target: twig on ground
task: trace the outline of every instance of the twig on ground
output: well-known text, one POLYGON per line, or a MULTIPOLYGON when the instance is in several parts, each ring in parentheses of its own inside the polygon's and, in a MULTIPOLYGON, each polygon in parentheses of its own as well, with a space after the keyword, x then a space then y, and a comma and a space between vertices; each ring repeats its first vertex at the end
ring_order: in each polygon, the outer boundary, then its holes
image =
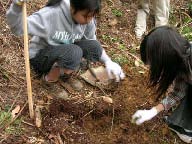
POLYGON ((57 133, 57 138, 59 142, 59 144, 64 144, 59 133, 57 133))
POLYGON ((6 12, 6 9, 3 3, 2 2, 1 0, 0 2, 2 6, 4 12, 5 10, 6 12))
POLYGON ((152 128, 149 133, 150 133, 154 130, 157 125, 156 123, 152 128))
POLYGON ((79 119, 82 119, 94 111, 96 109, 93 109, 87 113, 82 117, 79 119))
POLYGON ((2 142, 4 141, 11 135, 9 134, 5 135, 4 137, 0 142, 0 143, 4 143, 2 142))
POLYGON ((10 3, 11 0, 8 0, 7 5, 6 3, 5 8, 7 8, 10 3))
POLYGON ((23 120, 22 119, 22 123, 27 124, 27 125, 35 127, 36 126, 32 124, 23 120))
POLYGON ((102 91, 105 96, 107 95, 103 88, 101 86, 97 85, 98 88, 102 91))
POLYGON ((13 103, 12 103, 11 107, 8 112, 9 113, 12 109, 15 104, 17 99, 21 92, 21 88, 19 91, 19 92, 15 98, 13 103))
POLYGON ((83 99, 81 99, 73 103, 74 104, 79 104, 83 103, 87 101, 93 100, 95 98, 91 97, 93 98, 83 99))
POLYGON ((0 99, 4 104, 5 101, 0 95, 0 99))
MULTIPOLYGON (((129 55, 136 59, 137 61, 141 62, 141 59, 136 56, 135 55, 131 53, 126 51, 127 52, 123 51, 124 52, 129 55)), ((139 65, 140 67, 146 70, 148 70, 148 68, 143 65, 139 65)))
POLYGON ((110 135, 112 133, 114 121, 114 115, 115 111, 114 110, 114 105, 113 107, 113 114, 111 124, 110 135))
POLYGON ((142 107, 148 103, 148 101, 144 103, 139 106, 140 107, 142 107))

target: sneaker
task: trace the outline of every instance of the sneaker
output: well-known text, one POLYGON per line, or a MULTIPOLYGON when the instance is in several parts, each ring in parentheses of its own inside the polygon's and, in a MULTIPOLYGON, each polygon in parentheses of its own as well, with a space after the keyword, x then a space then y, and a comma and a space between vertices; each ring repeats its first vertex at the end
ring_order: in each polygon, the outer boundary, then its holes
POLYGON ((79 91, 83 88, 83 84, 75 77, 71 76, 73 75, 68 75, 64 74, 66 75, 61 76, 61 79, 65 82, 69 84, 75 91, 79 91))
POLYGON ((183 128, 170 124, 169 125, 169 129, 176 133, 183 142, 187 143, 192 144, 192 135, 191 137, 192 133, 188 132, 186 132, 183 128))
POLYGON ((67 100, 69 97, 68 92, 63 89, 58 87, 58 84, 57 86, 56 81, 52 82, 53 81, 49 82, 51 81, 46 81, 45 76, 42 77, 42 82, 47 90, 52 93, 55 97, 60 98, 64 100, 67 100))
POLYGON ((135 29, 135 35, 137 40, 141 40, 145 33, 145 31, 140 30, 142 29, 136 28, 135 29))
POLYGON ((69 99, 69 95, 68 94, 64 89, 59 89, 61 90, 58 89, 56 93, 55 91, 55 96, 58 98, 65 100, 69 99))

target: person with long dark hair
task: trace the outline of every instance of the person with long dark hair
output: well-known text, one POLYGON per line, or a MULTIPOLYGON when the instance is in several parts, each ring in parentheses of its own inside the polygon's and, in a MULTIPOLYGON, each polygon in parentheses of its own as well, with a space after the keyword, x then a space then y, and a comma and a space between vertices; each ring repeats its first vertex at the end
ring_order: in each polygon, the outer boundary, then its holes
POLYGON ((149 110, 139 110, 132 116, 132 120, 138 125, 139 125, 146 121, 150 120, 157 115, 160 111, 168 111, 169 109, 177 104, 177 102, 180 102, 176 109, 175 109, 171 115, 167 117, 166 121, 170 129, 177 133, 177 134, 184 142, 188 143, 192 143, 192 47, 189 41, 180 35, 175 29, 168 26, 163 26, 154 29, 145 36, 140 46, 140 52, 142 61, 149 66, 149 86, 154 87, 157 93, 157 98, 164 96, 165 97, 160 103, 149 110), (172 89, 170 88, 173 87, 171 92, 167 93, 168 89, 172 89))
MULTIPOLYGON (((86 59, 93 62, 100 61, 104 63, 108 72, 109 76, 115 75, 116 81, 120 82, 119 81, 125 77, 120 65, 112 61, 100 44, 96 37, 96 25, 95 16, 100 13, 101 5, 101 0, 49 0, 46 6, 34 13, 28 17, 28 32, 32 37, 30 44, 29 54, 30 56, 30 62, 35 71, 47 82, 57 82, 60 77, 69 77, 79 66, 82 58, 86 59)), ((21 7, 23 0, 14 0, 7 12, 7 21, 11 29, 15 34, 19 35, 23 35, 22 20, 22 7, 21 7)), ((68 79, 67 82, 76 90, 82 90, 82 85, 79 81, 75 80, 68 79)))

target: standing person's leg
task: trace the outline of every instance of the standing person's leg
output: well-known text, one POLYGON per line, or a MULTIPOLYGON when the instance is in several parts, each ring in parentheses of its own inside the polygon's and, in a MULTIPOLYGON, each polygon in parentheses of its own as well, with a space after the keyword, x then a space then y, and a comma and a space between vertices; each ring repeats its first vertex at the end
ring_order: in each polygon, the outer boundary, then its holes
POLYGON ((155 14, 155 27, 166 25, 168 24, 169 18, 170 2, 170 0, 153 0, 153 7, 155 14))
POLYGON ((137 12, 136 24, 135 29, 135 33, 137 38, 140 39, 141 39, 142 35, 146 32, 146 27, 147 27, 146 23, 147 15, 148 15, 150 10, 149 7, 149 0, 140 0, 140 1, 137 12))

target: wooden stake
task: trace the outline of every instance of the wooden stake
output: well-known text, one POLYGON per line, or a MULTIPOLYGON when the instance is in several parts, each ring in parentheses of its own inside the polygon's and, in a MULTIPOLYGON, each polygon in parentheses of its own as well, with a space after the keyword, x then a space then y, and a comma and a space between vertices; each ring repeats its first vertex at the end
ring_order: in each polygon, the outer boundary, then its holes
POLYGON ((25 60, 26 74, 27 86, 28 100, 29 108, 30 118, 33 118, 34 116, 33 104, 32 93, 31 81, 30 72, 29 56, 28 45, 28 34, 27 19, 27 13, 26 2, 23 2, 22 9, 23 18, 23 22, 24 38, 24 54, 25 60))

